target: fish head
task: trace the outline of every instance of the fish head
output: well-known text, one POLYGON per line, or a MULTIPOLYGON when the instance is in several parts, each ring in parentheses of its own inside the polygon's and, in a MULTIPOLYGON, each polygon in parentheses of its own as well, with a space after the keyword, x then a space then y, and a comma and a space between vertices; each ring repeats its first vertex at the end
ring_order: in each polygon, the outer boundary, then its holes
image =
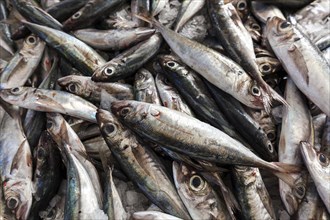
POLYGON ((326 180, 330 174, 330 162, 329 157, 327 157, 324 153, 320 152, 316 152, 316 151, 310 143, 302 141, 301 143, 300 141, 300 147, 302 155, 303 158, 306 164, 308 164, 308 168, 309 172, 315 174, 312 176, 317 176, 321 178, 324 177, 323 179, 326 180))
POLYGON ((111 61, 106 64, 96 69, 91 77, 92 81, 99 82, 108 82, 115 79, 116 76, 120 75, 118 65, 115 61, 111 61))
POLYGON ((169 71, 174 72, 180 75, 181 76, 187 76, 189 72, 187 71, 185 67, 182 63, 178 61, 178 59, 171 55, 163 55, 158 57, 160 66, 161 64, 162 69, 169 71))
POLYGON ((115 101, 112 103, 111 110, 115 115, 124 121, 128 123, 132 123, 133 124, 142 121, 150 113, 151 115, 159 113, 157 110, 151 108, 151 105, 147 103, 134 101, 126 100, 124 101, 115 101))
POLYGON ((11 104, 16 104, 23 101, 28 94, 28 87, 13 87, 15 88, 3 89, 1 91, 1 87, 0 90, 0 97, 5 101, 11 104))
POLYGON ((40 50, 38 51, 34 51, 34 49, 35 49, 41 45, 45 45, 45 42, 41 40, 39 40, 41 39, 34 34, 33 34, 29 35, 29 36, 25 38, 23 45, 23 50, 26 49, 24 50, 28 49, 33 52, 40 52, 40 50))
POLYGON ((257 83, 251 80, 240 83, 241 84, 237 85, 237 88, 240 92, 245 98, 249 103, 248 107, 252 107, 255 109, 264 109, 264 98, 262 90, 257 84, 257 83))
POLYGON ((15 213, 16 219, 23 220, 23 219, 27 219, 31 208, 32 202, 32 195, 33 189, 32 185, 31 180, 27 179, 13 178, 9 178, 3 182, 4 195, 7 206, 7 207, 15 213))
POLYGON ((65 31, 69 31, 74 30, 80 28, 80 27, 82 23, 86 18, 86 13, 91 10, 91 4, 88 4, 88 2, 85 6, 75 13, 72 16, 62 23, 64 32, 65 31))
POLYGON ((71 93, 79 95, 86 93, 86 88, 90 88, 87 86, 86 87, 87 82, 89 79, 89 77, 77 76, 73 75, 69 75, 58 79, 58 81, 57 81, 60 86, 64 88, 71 93))
POLYGON ((206 195, 210 189, 209 190, 208 184, 205 179, 194 170, 183 164, 180 164, 174 161, 173 164, 173 175, 174 179, 177 189, 183 193, 187 199, 192 199, 196 196, 199 196, 206 195))
POLYGON ((155 78, 156 83, 157 87, 158 85, 162 85, 160 86, 165 90, 173 90, 173 86, 167 77, 163 76, 165 75, 161 73, 158 73, 155 78))
MULTIPOLYGON (((288 21, 278 17, 274 16, 274 17, 268 19, 266 24, 265 35, 266 35, 268 40, 271 45, 275 43, 280 44, 282 43, 285 44, 292 39, 292 36, 294 33, 293 25, 289 22, 288 21)), ((281 45, 277 45, 275 46, 279 46, 281 45)))
POLYGON ((64 138, 64 135, 67 135, 63 132, 67 130, 66 127, 64 119, 62 115, 58 113, 47 113, 46 115, 47 119, 46 128, 49 133, 57 143, 60 143, 62 138, 64 138))
POLYGON ((148 88, 150 85, 151 81, 153 81, 153 77, 151 73, 147 70, 145 69, 141 69, 135 74, 135 78, 134 85, 136 89, 140 90, 148 88))

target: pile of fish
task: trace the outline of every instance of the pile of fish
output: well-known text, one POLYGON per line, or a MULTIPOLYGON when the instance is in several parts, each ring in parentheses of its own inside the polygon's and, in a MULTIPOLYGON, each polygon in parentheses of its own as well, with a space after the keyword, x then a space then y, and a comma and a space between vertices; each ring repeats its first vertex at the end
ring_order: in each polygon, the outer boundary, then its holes
POLYGON ((0 183, 0 220, 70 219, 193 219, 330 219, 330 0, 138 0, 125 1, 117 0, 0 0, 0 183), (123 203, 122 192, 117 188, 120 182, 132 182, 138 196, 136 203, 146 203, 152 207, 138 210, 128 209, 123 203))

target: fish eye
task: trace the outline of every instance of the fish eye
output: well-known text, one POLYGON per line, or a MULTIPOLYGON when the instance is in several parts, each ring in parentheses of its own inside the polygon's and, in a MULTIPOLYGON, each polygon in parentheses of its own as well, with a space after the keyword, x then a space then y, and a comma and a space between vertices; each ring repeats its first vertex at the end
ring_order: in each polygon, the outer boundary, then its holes
POLYGON ((74 84, 70 84, 67 88, 70 92, 75 93, 76 91, 76 85, 74 84))
POLYGON ((301 185, 297 185, 299 186, 296 186, 294 191, 296 196, 300 199, 302 199, 305 195, 305 187, 301 185))
POLYGON ((178 64, 177 63, 173 61, 170 61, 165 64, 170 68, 173 68, 177 66, 178 64))
POLYGON ((238 10, 245 10, 247 5, 245 1, 241 1, 237 3, 237 6, 238 10))
POLYGON ((11 89, 11 93, 15 95, 22 94, 20 93, 24 90, 19 87, 16 87, 11 89))
POLYGON ((78 19, 81 15, 82 13, 79 11, 73 15, 72 18, 73 19, 78 19))
POLYGON ((105 124, 103 128, 105 133, 108 135, 112 135, 116 133, 115 130, 116 132, 116 126, 114 124, 110 123, 106 124, 105 124))
POLYGON ((318 159, 321 164, 321 165, 326 166, 327 166, 328 162, 328 158, 322 153, 321 152, 318 156, 318 159))
POLYGON ((146 76, 142 73, 138 73, 137 78, 139 80, 143 80, 145 77, 146 76))
POLYGON ((273 146, 270 142, 269 144, 268 142, 267 147, 270 153, 271 152, 272 153, 274 149, 273 150, 273 146))
POLYGON ((283 21, 280 25, 281 30, 282 29, 285 29, 289 27, 290 25, 290 23, 286 21, 283 21))
POLYGON ((122 109, 121 110, 120 112, 121 116, 125 116, 129 113, 131 109, 128 107, 126 107, 122 109))
POLYGON ((53 126, 53 122, 49 120, 47 120, 46 126, 47 130, 51 129, 53 126))
POLYGON ((267 133, 267 136, 270 141, 274 141, 275 139, 275 135, 273 131, 269 131, 271 132, 267 133))
POLYGON ((259 31, 261 30, 261 28, 258 24, 254 23, 253 23, 251 27, 252 27, 252 29, 259 31))
POLYGON ((260 65, 260 69, 262 73, 269 73, 271 70, 271 65, 268 63, 264 63, 260 65))
POLYGON ((165 77, 164 79, 164 83, 167 85, 171 85, 171 83, 168 78, 165 77))
POLYGON ((46 151, 45 153, 45 150, 43 148, 39 148, 37 152, 37 159, 41 160, 44 159, 46 151))
POLYGON ((34 36, 29 36, 28 38, 27 36, 26 42, 31 45, 34 45, 37 41, 36 37, 34 36))
POLYGON ((253 85, 251 89, 252 95, 256 96, 260 96, 261 94, 261 93, 260 89, 256 86, 254 84, 254 87, 253 85))
POLYGON ((108 67, 104 69, 104 73, 107 75, 111 75, 114 71, 113 67, 108 67))
POLYGON ((200 176, 196 175, 195 175, 190 178, 190 182, 189 185, 191 189, 195 191, 199 191, 203 189, 205 184, 205 182, 200 176))
POLYGON ((7 207, 10 209, 16 209, 18 207, 19 201, 18 202, 17 198, 13 197, 9 197, 7 201, 7 207))

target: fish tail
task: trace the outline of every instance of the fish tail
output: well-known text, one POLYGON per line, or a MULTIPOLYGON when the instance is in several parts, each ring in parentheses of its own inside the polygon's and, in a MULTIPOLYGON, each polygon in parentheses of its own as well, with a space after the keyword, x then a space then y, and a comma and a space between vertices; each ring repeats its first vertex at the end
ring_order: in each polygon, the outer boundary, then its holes
POLYGON ((302 168, 302 167, 297 165, 284 163, 280 162, 272 162, 270 163, 274 165, 276 171, 278 172, 285 173, 296 173, 301 172, 302 168))

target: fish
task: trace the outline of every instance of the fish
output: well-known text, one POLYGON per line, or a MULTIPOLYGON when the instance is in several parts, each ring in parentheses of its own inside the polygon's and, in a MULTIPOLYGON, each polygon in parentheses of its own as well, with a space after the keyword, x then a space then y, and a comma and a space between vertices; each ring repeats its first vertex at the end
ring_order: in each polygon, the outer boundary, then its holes
POLYGON ((155 16, 159 14, 164 8, 168 3, 169 5, 169 0, 152 0, 151 3, 151 10, 152 16, 155 16))
POLYGON ((330 187, 329 183, 330 173, 329 157, 328 157, 324 154, 321 152, 316 152, 314 148, 313 149, 313 145, 308 142, 304 141, 300 141, 300 148, 303 159, 306 166, 314 182, 319 195, 321 198, 329 213, 330 213, 330 194, 329 196, 330 191, 329 187, 330 187))
MULTIPOLYGON (((287 79, 285 94, 285 98, 289 105, 289 107, 284 107, 283 112, 281 130, 281 134, 279 139, 278 156, 279 156, 278 161, 291 164, 301 165, 303 164, 303 159, 302 159, 299 146, 301 141, 308 141, 313 142, 313 132, 312 117, 307 105, 305 97, 301 93, 290 78, 287 79), (299 129, 303 126, 306 129, 299 129)), ((279 182, 279 186, 281 198, 284 205, 289 214, 292 215, 298 210, 299 204, 304 196, 304 190, 301 191, 301 194, 297 194, 293 189, 281 180, 279 182)), ((302 171, 303 172, 291 175, 295 179, 302 189, 306 188, 307 183, 306 172, 302 171)))
POLYGON ((40 25, 44 25, 54 29, 61 30, 62 28, 62 24, 54 18, 48 13, 38 6, 35 2, 26 0, 13 0, 12 3, 16 10, 27 20, 40 25))
POLYGON ((37 111, 50 112, 56 112, 66 114, 92 122, 96 122, 95 113, 96 115, 96 106, 78 96, 66 92, 54 90, 38 89, 30 87, 14 87, 16 88, 0 90, 0 97, 5 101, 11 104, 20 106, 21 107, 37 111))
POLYGON ((326 114, 330 116, 330 66, 322 55, 318 48, 297 28, 287 21, 277 17, 270 18, 267 23, 265 34, 270 45, 286 71, 291 78, 300 90, 316 105, 326 114))
POLYGON ((187 208, 190 214, 193 219, 231 219, 224 202, 217 194, 211 185, 197 172, 193 169, 181 163, 173 162, 173 176, 176 188, 183 202, 187 208))
POLYGON ((123 126, 114 115, 109 112, 99 108, 96 116, 102 134, 110 149, 121 165, 122 168, 129 177, 151 201, 167 213, 185 219, 191 219, 187 211, 175 189, 165 170, 162 166, 161 163, 154 153, 146 146, 141 146, 133 132, 123 126))
POLYGON ((270 170, 293 187, 292 179, 286 175, 286 173, 295 172, 299 172, 301 168, 282 163, 266 162, 260 158, 239 142, 217 129, 199 120, 180 112, 160 106, 142 102, 124 100, 126 101, 113 101, 111 105, 111 110, 115 116, 119 117, 120 120, 132 129, 152 141, 177 152, 180 152, 196 159, 200 159, 219 164, 241 165, 258 167, 270 170))
POLYGON ((65 21, 63 23, 63 30, 68 31, 70 31, 80 29, 88 26, 96 22, 100 18, 104 17, 123 1, 117 0, 88 0, 86 4, 72 15, 72 16, 65 21))
POLYGON ((161 36, 157 33, 155 33, 148 39, 126 50, 108 62, 103 65, 100 65, 94 72, 92 76, 92 80, 96 82, 111 82, 119 80, 127 77, 133 74, 145 64, 149 60, 157 53, 161 45, 162 40, 161 36))
POLYGON ((2 72, 0 78, 0 89, 11 88, 21 86, 23 86, 37 68, 40 61, 45 48, 45 43, 41 39, 34 35, 30 35, 25 39, 22 47, 12 58, 2 72))
POLYGON ((82 76, 74 75, 70 75, 68 76, 62 77, 57 80, 57 82, 61 87, 66 89, 69 92, 77 95, 83 98, 95 103, 99 103, 101 99, 101 91, 104 90, 113 96, 118 99, 134 99, 133 90, 132 86, 126 84, 115 82, 111 83, 95 82, 91 80, 91 77, 82 76))
POLYGON ((91 76, 95 70, 97 68, 101 65, 105 64, 106 62, 103 57, 99 55, 96 51, 81 41, 74 37, 61 31, 44 26, 32 23, 26 22, 22 23, 29 28, 32 32, 36 34, 49 45, 57 51, 61 56, 66 58, 75 68, 82 73, 87 76, 91 76))
POLYGON ((154 29, 140 27, 126 30, 114 29, 108 30, 86 29, 80 29, 73 32, 73 35, 79 39, 92 47, 96 49, 107 50, 121 50, 132 47, 134 45, 149 38, 152 34, 156 33, 154 29))
POLYGON ((261 175, 258 168, 239 166, 234 166, 232 178, 234 182, 235 191, 237 195, 240 205, 242 209, 242 213, 245 219, 270 219, 274 220, 277 219, 275 213, 271 199, 262 179, 261 175))
POLYGON ((36 163, 36 167, 33 180, 34 190, 33 194, 34 202, 33 200, 30 214, 29 219, 37 219, 39 216, 39 211, 46 209, 48 204, 51 200, 56 194, 60 186, 61 180, 61 157, 57 147, 49 133, 45 130, 40 137, 38 145, 35 149, 34 156, 36 163))
POLYGON ((22 127, 22 122, 17 108, 12 109, 12 115, 7 114, 1 106, 0 109, 0 168, 1 166, 0 173, 1 177, 3 194, 7 208, 13 212, 17 220, 27 220, 31 209, 33 188, 32 181, 32 158, 31 151, 22 127))
POLYGON ((277 17, 281 17, 279 18, 285 19, 285 17, 281 11, 277 6, 271 4, 267 4, 257 1, 251 1, 251 11, 256 18, 264 24, 266 24, 268 18, 277 17))
POLYGON ((140 69, 139 69, 135 75, 134 86, 134 90, 135 100, 161 105, 161 101, 159 96, 155 82, 155 80, 153 76, 147 69, 142 68, 140 69))

